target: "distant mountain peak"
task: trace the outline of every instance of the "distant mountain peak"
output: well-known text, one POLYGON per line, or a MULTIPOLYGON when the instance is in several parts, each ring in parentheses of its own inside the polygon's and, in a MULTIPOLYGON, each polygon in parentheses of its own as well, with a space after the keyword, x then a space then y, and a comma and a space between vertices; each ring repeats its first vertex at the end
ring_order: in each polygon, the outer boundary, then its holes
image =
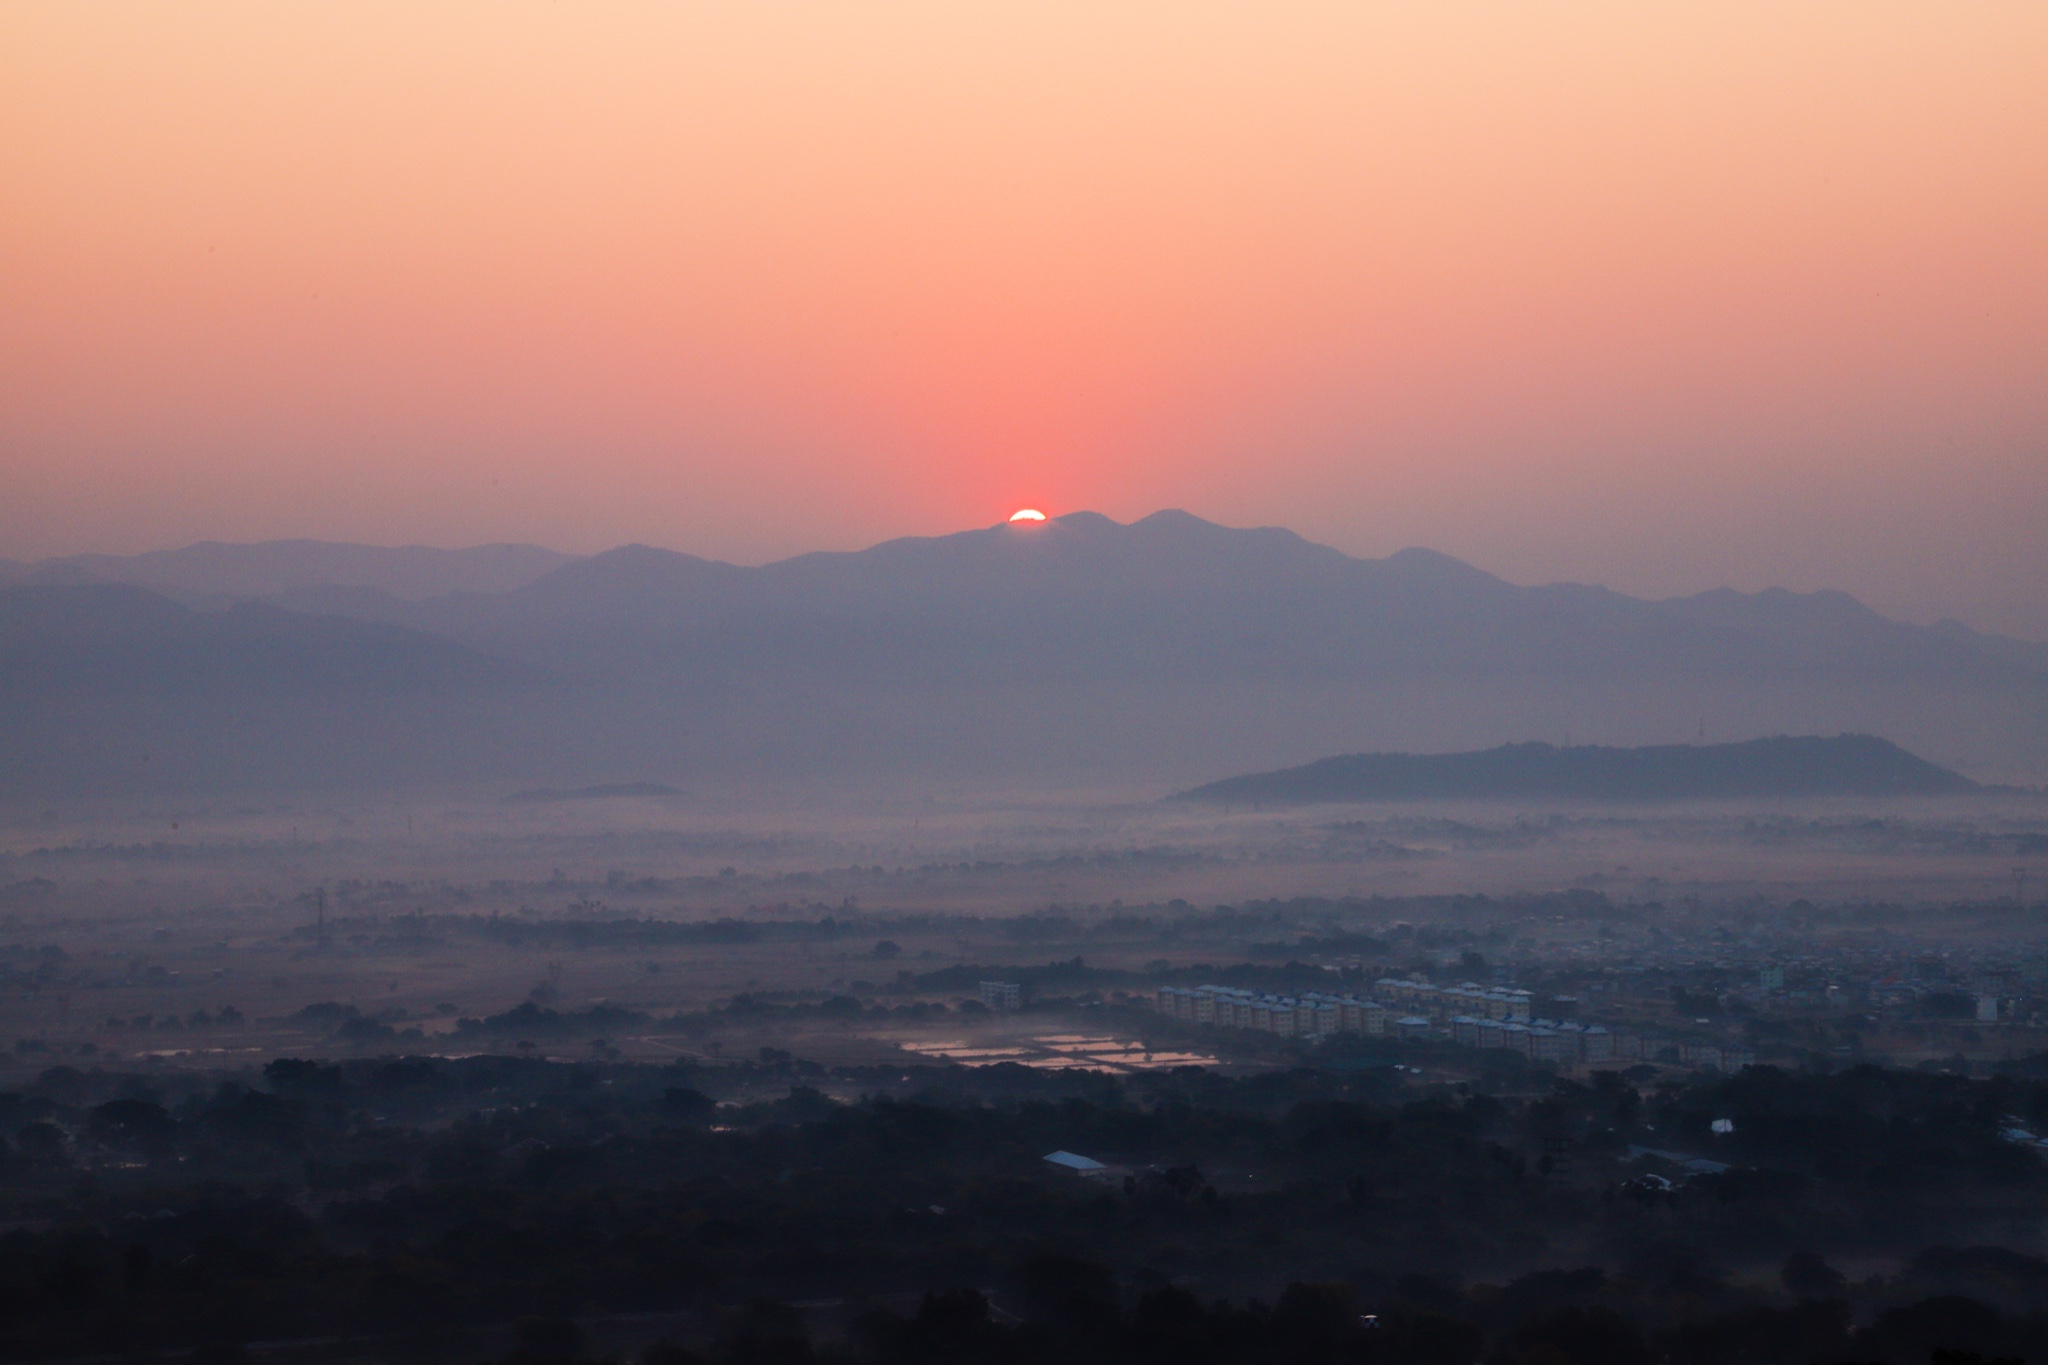
POLYGON ((1388 566, 1411 574, 1422 575, 1448 582, 1461 582, 1473 585, 1508 586, 1504 580, 1463 560, 1442 552, 1422 547, 1408 547, 1396 552, 1383 561, 1388 566))
MULTIPOLYGON (((1050 521, 1055 525, 1077 529, 1106 531, 1125 528, 1103 513, 1083 509, 1052 517, 1050 521)), ((1018 531, 1029 531, 1030 527, 1023 524, 1015 524, 1018 531)))

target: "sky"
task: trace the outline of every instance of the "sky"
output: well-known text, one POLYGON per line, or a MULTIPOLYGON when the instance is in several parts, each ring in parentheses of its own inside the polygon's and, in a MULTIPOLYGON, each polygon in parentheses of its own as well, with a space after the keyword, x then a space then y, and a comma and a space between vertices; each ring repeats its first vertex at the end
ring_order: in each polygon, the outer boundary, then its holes
POLYGON ((1021 506, 1133 518, 1170 506, 1233 525, 1280 524, 1358 555, 1429 545, 1519 582, 1587 580, 1654 597, 1729 586, 1847 589, 1894 615, 2048 637, 2048 5, 1844 4, 962 3, 41 4, 0 6, 0 558, 288 537, 450 545, 516 540, 587 552, 634 540, 744 562, 996 523, 1021 506))

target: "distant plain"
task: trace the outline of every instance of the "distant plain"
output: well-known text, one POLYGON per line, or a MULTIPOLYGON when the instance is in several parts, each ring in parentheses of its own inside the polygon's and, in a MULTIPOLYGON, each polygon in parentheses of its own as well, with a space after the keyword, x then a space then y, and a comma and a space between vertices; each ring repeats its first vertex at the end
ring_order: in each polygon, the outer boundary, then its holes
MULTIPOLYGON (((609 1005, 655 1020, 729 1005, 734 999, 959 1004, 973 983, 915 981, 952 967, 1020 968, 1073 959, 1132 975, 1204 962, 1288 961, 1296 941, 1385 932, 1398 921, 1439 922, 1485 945, 1491 959, 1625 959, 1738 925, 1822 948, 1866 941, 1982 946, 2038 940, 2048 907, 2028 911, 2044 887, 2014 880, 2048 851, 2048 801, 2027 792, 1907 800, 1736 802, 1647 807, 1447 802, 1224 811, 1161 802, 1047 795, 1036 801, 780 789, 532 802, 478 790, 361 799, 13 804, 0 819, 0 939, 11 987, 0 998, 0 1066, 18 1072, 148 1053, 167 1066, 218 1066, 301 1050, 465 1052, 524 1041, 548 1055, 585 1056, 593 1039, 456 1034, 457 1019, 497 1016, 532 1000, 569 1013, 609 1005), (626 922, 743 926, 731 941, 575 940, 574 928, 626 922), (1528 919, 1515 896, 1587 892, 1581 912, 1528 919), (387 1028, 350 1043, 318 1005, 342 1006, 387 1028), (1818 927, 1787 908, 1802 903, 1839 908, 1818 927), (488 933, 492 918, 534 925, 524 937, 488 933), (188 1026, 232 1006, 242 1023, 188 1026)), ((759 1026, 728 1018, 688 1038, 646 1023, 605 1029, 602 1043, 629 1056, 737 1056, 771 1044, 832 1062, 912 1058, 897 1047, 989 1046, 982 1025, 942 1016, 759 1026)))

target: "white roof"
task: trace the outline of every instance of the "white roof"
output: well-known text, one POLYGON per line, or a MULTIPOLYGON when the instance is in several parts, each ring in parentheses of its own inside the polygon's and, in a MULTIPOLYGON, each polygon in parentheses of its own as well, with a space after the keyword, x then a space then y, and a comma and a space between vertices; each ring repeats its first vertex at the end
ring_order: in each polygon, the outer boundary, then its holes
POLYGON ((1044 1156, 1043 1161, 1077 1171, 1098 1171, 1106 1169, 1103 1164, 1090 1158, 1066 1151, 1060 1150, 1044 1156))

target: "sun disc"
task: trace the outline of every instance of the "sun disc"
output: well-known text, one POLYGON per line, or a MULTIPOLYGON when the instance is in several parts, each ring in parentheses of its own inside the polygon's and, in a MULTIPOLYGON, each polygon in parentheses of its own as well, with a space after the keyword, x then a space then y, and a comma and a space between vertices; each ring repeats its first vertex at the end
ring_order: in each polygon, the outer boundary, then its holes
POLYGON ((1026 508, 1013 513, 1008 519, 1010 523, 1031 522, 1043 522, 1047 520, 1046 515, 1041 511, 1026 508))

